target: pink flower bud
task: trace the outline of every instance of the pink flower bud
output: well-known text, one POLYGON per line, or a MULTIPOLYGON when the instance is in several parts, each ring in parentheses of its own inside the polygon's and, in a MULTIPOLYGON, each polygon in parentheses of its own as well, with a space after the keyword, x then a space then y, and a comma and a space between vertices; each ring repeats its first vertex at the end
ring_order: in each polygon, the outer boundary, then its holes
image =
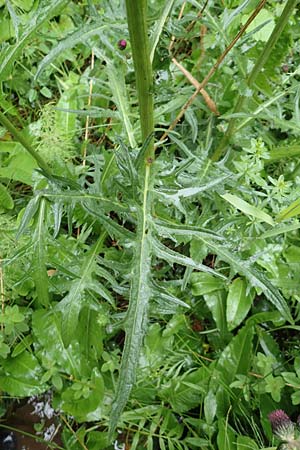
POLYGON ((290 419, 288 415, 282 410, 275 410, 269 414, 268 418, 269 418, 274 435, 283 440, 289 442, 293 441, 295 437, 295 425, 290 419))
POLYGON ((127 41, 124 39, 122 39, 118 41, 118 46, 120 50, 124 50, 125 49, 127 45, 127 41))

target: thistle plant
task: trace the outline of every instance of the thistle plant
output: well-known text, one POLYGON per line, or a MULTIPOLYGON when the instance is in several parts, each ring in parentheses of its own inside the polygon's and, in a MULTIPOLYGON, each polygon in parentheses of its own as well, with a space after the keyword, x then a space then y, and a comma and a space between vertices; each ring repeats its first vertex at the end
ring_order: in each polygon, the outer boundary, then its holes
POLYGON ((271 412, 268 417, 270 421, 273 433, 277 438, 281 440, 280 445, 276 448, 283 450, 293 450, 300 449, 300 438, 296 425, 283 410, 276 410, 271 412))

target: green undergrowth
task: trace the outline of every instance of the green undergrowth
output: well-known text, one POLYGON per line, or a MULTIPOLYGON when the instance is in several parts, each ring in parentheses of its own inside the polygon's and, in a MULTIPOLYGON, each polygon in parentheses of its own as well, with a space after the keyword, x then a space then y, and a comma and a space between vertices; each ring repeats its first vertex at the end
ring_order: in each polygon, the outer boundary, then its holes
POLYGON ((173 129, 163 136, 195 89, 172 60, 172 56, 201 83, 257 6, 258 2, 228 0, 207 2, 187 1, 181 17, 182 2, 172 0, 140 2, 135 18, 135 2, 9 0, 0 2, 0 124, 0 262, 0 380, 3 417, 8 402, 52 391, 53 405, 68 426, 61 432, 64 446, 67 450, 128 448, 133 449, 184 449, 251 450, 276 448, 267 416, 274 409, 283 409, 296 418, 300 401, 299 316, 300 225, 299 64, 300 37, 299 6, 296 1, 266 3, 205 86, 206 96, 199 94, 173 129), (254 80, 253 69, 268 49, 268 57, 254 80), (286 14, 286 22, 274 40, 274 33, 286 14), (123 51, 118 42, 125 38, 127 45, 123 51), (211 107, 213 101, 219 114, 211 107))

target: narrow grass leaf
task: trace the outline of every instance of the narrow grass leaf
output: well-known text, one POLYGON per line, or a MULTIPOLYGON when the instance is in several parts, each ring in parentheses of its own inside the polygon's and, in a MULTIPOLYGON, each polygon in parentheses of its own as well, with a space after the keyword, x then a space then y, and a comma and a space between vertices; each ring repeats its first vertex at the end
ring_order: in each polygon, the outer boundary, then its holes
POLYGON ((296 216, 300 214, 300 199, 295 200, 290 206, 281 211, 276 218, 276 222, 280 222, 284 220, 289 219, 296 216))
POLYGON ((275 226, 271 229, 258 236, 259 239, 264 239, 286 233, 300 228, 300 221, 299 223, 298 221, 291 224, 286 225, 282 224, 275 226))
POLYGON ((227 193, 220 196, 246 215, 254 217, 259 220, 267 223, 271 225, 275 224, 271 216, 260 209, 250 204, 239 197, 238 196, 227 193))

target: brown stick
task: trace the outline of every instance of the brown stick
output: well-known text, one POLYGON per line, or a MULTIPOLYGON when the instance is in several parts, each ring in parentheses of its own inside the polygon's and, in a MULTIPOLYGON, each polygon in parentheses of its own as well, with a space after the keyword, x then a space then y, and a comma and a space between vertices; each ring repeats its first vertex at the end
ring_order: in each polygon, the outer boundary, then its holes
MULTIPOLYGON (((172 62, 178 67, 188 80, 198 91, 200 84, 197 79, 195 79, 191 73, 187 70, 174 58, 172 58, 172 62)), ((207 92, 207 91, 202 88, 200 88, 199 92, 203 97, 206 104, 211 111, 216 115, 221 115, 218 111, 215 103, 211 98, 207 92)))
POLYGON ((249 18, 245 24, 240 30, 230 44, 226 48, 212 67, 206 76, 193 94, 184 105, 174 121, 172 123, 160 139, 159 142, 161 142, 167 137, 169 132, 173 130, 186 111, 193 102, 197 96, 200 90, 204 88, 212 76, 216 71, 224 59, 240 38, 248 27, 258 14, 265 4, 267 0, 261 0, 259 4, 253 13, 249 18))

